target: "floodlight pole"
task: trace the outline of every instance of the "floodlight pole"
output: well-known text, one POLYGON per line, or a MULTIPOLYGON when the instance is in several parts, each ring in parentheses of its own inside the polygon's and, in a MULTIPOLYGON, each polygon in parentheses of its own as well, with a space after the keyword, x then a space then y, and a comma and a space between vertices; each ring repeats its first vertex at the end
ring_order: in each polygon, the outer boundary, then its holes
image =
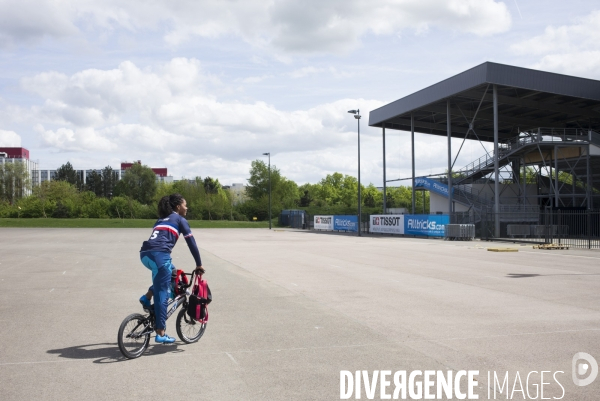
POLYGON ((360 157, 360 118, 361 118, 359 110, 357 110, 357 114, 354 116, 357 120, 358 132, 358 236, 361 236, 361 216, 362 218, 361 209, 361 180, 360 157))
POLYGON ((361 236, 361 194, 360 163, 360 119, 361 117, 359 109, 355 110, 351 110, 347 112, 354 115, 355 119, 357 119, 358 135, 358 232, 357 236, 361 236))
POLYGON ((271 152, 263 153, 263 155, 268 155, 268 168, 269 186, 269 228, 271 231, 272 227, 271 208, 271 178, 270 159, 270 153, 271 152))

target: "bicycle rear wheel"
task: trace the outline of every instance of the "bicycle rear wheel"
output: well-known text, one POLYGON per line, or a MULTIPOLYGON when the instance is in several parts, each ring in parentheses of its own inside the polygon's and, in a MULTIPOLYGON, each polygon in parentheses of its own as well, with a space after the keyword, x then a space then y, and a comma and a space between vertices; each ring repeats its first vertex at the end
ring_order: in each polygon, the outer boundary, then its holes
POLYGON ((187 313, 186 308, 182 308, 177 316, 176 323, 176 329, 178 336, 183 342, 188 343, 193 343, 198 341, 202 336, 206 328, 206 323, 200 323, 190 317, 187 313))
POLYGON ((118 341, 119 349, 126 358, 131 359, 140 357, 149 346, 151 330, 151 320, 146 316, 136 313, 134 313, 126 317, 120 326, 118 333, 118 341))

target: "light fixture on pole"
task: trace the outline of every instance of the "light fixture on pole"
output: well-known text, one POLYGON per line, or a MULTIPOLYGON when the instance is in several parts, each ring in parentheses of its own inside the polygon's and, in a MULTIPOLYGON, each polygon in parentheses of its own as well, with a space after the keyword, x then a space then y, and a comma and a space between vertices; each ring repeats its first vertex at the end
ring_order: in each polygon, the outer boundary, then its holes
POLYGON ((262 154, 268 156, 268 163, 269 181, 269 229, 273 228, 272 227, 271 212, 271 180, 270 161, 270 152, 267 152, 262 154))
POLYGON ((358 236, 361 236, 361 190, 360 167, 360 119, 361 117, 359 108, 356 110, 349 110, 348 113, 353 114, 355 119, 357 120, 358 128, 358 236))

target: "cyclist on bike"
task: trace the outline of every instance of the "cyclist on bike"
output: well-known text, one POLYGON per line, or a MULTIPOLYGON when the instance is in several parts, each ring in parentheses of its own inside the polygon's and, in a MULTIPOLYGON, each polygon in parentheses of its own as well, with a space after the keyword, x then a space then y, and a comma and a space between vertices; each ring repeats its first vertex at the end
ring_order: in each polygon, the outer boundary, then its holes
POLYGON ((196 272, 204 273, 199 251, 185 216, 187 212, 186 200, 178 193, 161 198, 158 205, 158 213, 160 217, 155 224, 150 238, 144 242, 140 251, 140 258, 145 267, 152 271, 152 285, 146 294, 142 295, 140 301, 145 308, 151 307, 150 301, 153 295, 155 296, 154 308, 156 319, 156 335, 155 339, 156 343, 170 344, 176 340, 165 333, 168 301, 170 296, 172 271, 177 271, 172 263, 171 252, 177 241, 180 234, 183 235, 196 263, 196 272))

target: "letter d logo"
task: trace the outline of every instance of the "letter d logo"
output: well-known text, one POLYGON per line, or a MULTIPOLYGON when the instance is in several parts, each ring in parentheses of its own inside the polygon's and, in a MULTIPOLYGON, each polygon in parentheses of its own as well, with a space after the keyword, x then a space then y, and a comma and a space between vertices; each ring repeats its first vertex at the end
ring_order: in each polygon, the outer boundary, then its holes
POLYGON ((572 378, 575 385, 580 386, 586 386, 592 383, 596 378, 598 374, 598 366, 597 362, 594 357, 586 353, 582 352, 577 352, 574 356, 572 360, 572 378), (589 371, 589 375, 586 379, 582 379, 579 377, 586 375, 589 371))

